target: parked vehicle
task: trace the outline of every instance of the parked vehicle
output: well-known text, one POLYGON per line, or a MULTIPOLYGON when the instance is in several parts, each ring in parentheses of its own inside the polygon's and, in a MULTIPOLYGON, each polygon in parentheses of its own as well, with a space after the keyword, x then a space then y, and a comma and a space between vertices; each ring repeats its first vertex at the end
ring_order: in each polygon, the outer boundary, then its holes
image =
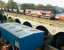
POLYGON ((64 13, 59 13, 61 14, 56 14, 55 19, 60 20, 64 20, 64 13))

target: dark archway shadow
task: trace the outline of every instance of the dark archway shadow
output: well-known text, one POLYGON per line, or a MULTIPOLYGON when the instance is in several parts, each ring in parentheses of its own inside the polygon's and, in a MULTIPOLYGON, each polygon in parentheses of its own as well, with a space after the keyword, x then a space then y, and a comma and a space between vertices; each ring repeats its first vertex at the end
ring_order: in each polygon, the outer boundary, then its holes
POLYGON ((52 40, 51 41, 51 45, 59 49, 60 49, 60 47, 64 46, 64 32, 60 32, 58 33, 55 35, 54 35, 52 40))
POLYGON ((3 19, 5 23, 7 20, 7 18, 4 14, 3 19))
POLYGON ((17 23, 18 23, 22 24, 21 23, 19 19, 15 19, 16 24, 17 23))
POLYGON ((45 27, 41 25, 37 26, 36 29, 43 31, 44 31, 44 38, 43 43, 42 50, 46 50, 44 49, 47 48, 48 44, 49 34, 48 36, 49 32, 48 29, 45 27))
POLYGON ((32 27, 31 23, 30 23, 26 21, 27 22, 25 22, 22 24, 30 27, 32 27))
POLYGON ((49 33, 48 29, 46 27, 39 25, 41 26, 37 26, 36 29, 43 31, 47 34, 49 33))
POLYGON ((1 14, 0 15, 0 21, 1 23, 5 22, 5 18, 7 18, 1 14))
POLYGON ((12 22, 13 21, 12 17, 8 17, 8 21, 12 22))

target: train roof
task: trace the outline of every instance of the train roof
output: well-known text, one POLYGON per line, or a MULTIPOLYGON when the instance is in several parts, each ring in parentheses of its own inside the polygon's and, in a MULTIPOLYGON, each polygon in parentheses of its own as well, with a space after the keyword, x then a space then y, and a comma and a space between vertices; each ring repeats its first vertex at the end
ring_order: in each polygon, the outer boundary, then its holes
POLYGON ((28 36, 32 34, 41 33, 43 33, 43 31, 38 30, 27 26, 16 23, 3 23, 5 24, 0 24, 0 29, 4 29, 12 34, 17 37, 20 38, 28 36))

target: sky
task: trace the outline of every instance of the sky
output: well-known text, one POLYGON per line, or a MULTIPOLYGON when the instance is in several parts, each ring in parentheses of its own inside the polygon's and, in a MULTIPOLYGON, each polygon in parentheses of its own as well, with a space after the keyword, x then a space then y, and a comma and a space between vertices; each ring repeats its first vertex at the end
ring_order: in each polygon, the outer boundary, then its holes
MULTIPOLYGON (((33 3, 37 5, 37 4, 41 4, 45 5, 50 4, 54 6, 58 6, 64 8, 64 0, 13 0, 16 2, 21 4, 24 3, 33 3)), ((9 0, 2 0, 6 2, 9 0)))

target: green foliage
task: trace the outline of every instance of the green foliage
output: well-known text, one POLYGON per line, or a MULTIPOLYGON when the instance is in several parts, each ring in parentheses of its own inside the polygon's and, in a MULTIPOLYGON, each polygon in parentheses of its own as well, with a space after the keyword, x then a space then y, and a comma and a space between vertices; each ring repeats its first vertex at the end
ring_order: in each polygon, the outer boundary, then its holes
POLYGON ((55 9, 52 7, 55 7, 51 5, 47 5, 45 6, 47 10, 49 10, 53 11, 55 9))
POLYGON ((7 4, 7 8, 13 9, 17 9, 18 8, 17 3, 12 0, 9 0, 7 4))
POLYGON ((23 12, 24 16, 25 14, 26 9, 34 9, 35 7, 35 5, 34 4, 30 4, 24 3, 26 4, 21 4, 21 9, 25 10, 23 12))
POLYGON ((4 2, 0 0, 0 8, 4 8, 6 6, 5 2, 4 2))
POLYGON ((36 4, 35 9, 45 9, 45 6, 41 4, 37 5, 36 4))
POLYGON ((24 3, 26 4, 21 4, 21 9, 34 9, 35 5, 34 4, 30 4, 24 3))
POLYGON ((43 6, 45 5, 39 4, 37 5, 24 3, 25 4, 21 4, 20 8, 21 6, 21 9, 38 9, 43 10, 41 9, 52 10, 53 8, 53 6, 51 5, 43 6))

